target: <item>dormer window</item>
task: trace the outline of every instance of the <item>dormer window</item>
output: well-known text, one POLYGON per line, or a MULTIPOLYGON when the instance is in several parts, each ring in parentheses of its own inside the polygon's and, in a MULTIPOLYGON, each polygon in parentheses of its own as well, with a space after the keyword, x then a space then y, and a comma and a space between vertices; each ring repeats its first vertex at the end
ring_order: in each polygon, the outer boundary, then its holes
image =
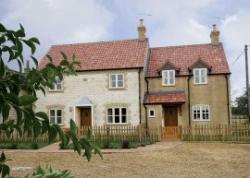
POLYGON ((194 69, 193 70, 194 80, 194 84, 207 84, 207 75, 208 71, 207 73, 207 68, 196 68, 194 69))
POLYGON ((162 85, 165 86, 174 86, 175 84, 175 70, 163 70, 162 73, 162 85))

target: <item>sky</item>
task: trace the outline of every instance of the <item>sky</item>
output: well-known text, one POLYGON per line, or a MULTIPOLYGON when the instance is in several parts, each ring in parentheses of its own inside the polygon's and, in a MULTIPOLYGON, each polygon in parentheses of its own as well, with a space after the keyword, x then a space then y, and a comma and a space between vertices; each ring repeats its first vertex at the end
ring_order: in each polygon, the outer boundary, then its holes
POLYGON ((41 44, 35 57, 40 58, 45 55, 51 45, 56 44, 75 43, 99 41, 105 41, 137 38, 137 27, 139 19, 143 17, 147 32, 146 34, 149 39, 151 47, 203 43, 210 43, 210 33, 212 24, 217 24, 221 34, 220 39, 223 43, 231 72, 231 94, 233 99, 243 93, 245 86, 245 73, 243 49, 245 44, 250 44, 250 0, 146 0, 54 0, 0 0, 0 22, 12 29, 17 29, 20 23, 25 27, 28 36, 37 36, 40 40, 41 44), (243 54, 236 62, 235 59, 241 54, 243 54))

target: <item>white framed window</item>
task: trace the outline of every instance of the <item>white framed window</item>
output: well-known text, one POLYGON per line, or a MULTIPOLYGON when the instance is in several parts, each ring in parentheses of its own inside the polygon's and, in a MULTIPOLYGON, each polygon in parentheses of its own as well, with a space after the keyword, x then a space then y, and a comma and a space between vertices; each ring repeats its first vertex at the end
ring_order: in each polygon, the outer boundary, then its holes
POLYGON ((110 81, 109 84, 110 82, 109 87, 112 88, 124 88, 124 74, 110 74, 109 81, 110 81))
POLYGON ((175 70, 163 70, 162 73, 162 85, 165 86, 174 86, 175 84, 175 70))
POLYGON ((127 108, 123 107, 116 107, 112 108, 108 108, 107 110, 108 124, 126 124, 127 122, 127 108))
POLYGON ((194 79, 194 84, 207 84, 207 68, 195 68, 197 69, 193 69, 194 79))
POLYGON ((62 124, 62 110, 60 109, 50 109, 49 111, 49 115, 50 123, 53 124, 60 124, 58 125, 62 124))
POLYGON ((49 89, 49 91, 63 91, 63 81, 58 78, 60 77, 56 77, 56 81, 54 82, 53 87, 52 89, 49 89))
POLYGON ((210 109, 209 105, 194 105, 193 107, 192 105, 192 109, 193 119, 195 121, 210 121, 210 109))
POLYGON ((152 108, 148 110, 148 117, 152 118, 156 117, 155 110, 156 109, 152 108))

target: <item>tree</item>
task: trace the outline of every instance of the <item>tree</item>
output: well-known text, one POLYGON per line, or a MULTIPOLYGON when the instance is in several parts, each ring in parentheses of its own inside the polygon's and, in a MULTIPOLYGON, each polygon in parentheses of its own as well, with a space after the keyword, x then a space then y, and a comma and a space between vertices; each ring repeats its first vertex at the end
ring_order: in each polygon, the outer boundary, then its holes
POLYGON ((236 115, 247 115, 248 113, 247 103, 248 101, 247 94, 245 91, 244 94, 242 96, 236 97, 235 101, 235 105, 237 106, 232 107, 232 113, 236 115))
MULTIPOLYGON (((55 124, 50 124, 47 114, 43 112, 37 112, 33 110, 33 106, 37 99, 37 92, 40 91, 46 94, 46 88, 52 88, 57 78, 63 79, 64 74, 72 75, 76 75, 75 68, 79 63, 73 54, 71 60, 61 51, 62 59, 59 65, 53 64, 53 59, 51 56, 47 56, 48 60, 48 64, 42 69, 38 69, 38 61, 34 56, 37 46, 40 44, 38 39, 34 37, 28 39, 26 37, 25 30, 21 24, 19 30, 10 30, 0 23, 0 114, 3 119, 3 123, 0 124, 0 133, 5 133, 9 138, 14 131, 17 131, 20 135, 25 134, 31 135, 35 138, 42 134, 49 134, 49 141, 52 142, 59 135, 61 141, 61 145, 64 146, 68 145, 71 140, 75 151, 80 155, 86 156, 87 159, 90 160, 92 151, 102 156, 100 150, 91 140, 91 136, 89 133, 88 137, 78 138, 77 132, 77 128, 73 120, 70 121, 70 130, 64 133, 59 126, 55 124), (25 63, 23 53, 24 48, 29 48, 31 52, 30 60, 34 62, 34 67, 24 73, 24 67, 25 63), (17 63, 19 67, 18 71, 12 70, 8 67, 8 63, 13 61, 17 63), (8 117, 11 109, 15 110, 16 116, 14 120, 8 117), (84 152, 82 155, 82 148, 84 152)), ((2 173, 2 178, 9 174, 9 168, 5 165, 6 158, 3 152, 0 161, 0 173, 2 173)))

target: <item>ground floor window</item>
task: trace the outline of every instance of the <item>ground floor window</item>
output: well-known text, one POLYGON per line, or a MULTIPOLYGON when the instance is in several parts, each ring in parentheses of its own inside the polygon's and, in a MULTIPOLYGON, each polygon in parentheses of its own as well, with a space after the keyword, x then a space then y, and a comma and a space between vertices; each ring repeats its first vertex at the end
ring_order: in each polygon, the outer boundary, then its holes
POLYGON ((62 110, 60 109, 50 109, 49 111, 49 115, 50 123, 53 124, 62 124, 62 110))
POLYGON ((210 110, 209 105, 195 105, 192 107, 193 119, 195 121, 209 121, 210 119, 210 110))
POLYGON ((150 118, 154 118, 155 116, 155 109, 151 108, 150 110, 149 108, 148 115, 150 118))
POLYGON ((108 119, 108 123, 111 124, 123 124, 127 123, 127 108, 123 107, 116 107, 112 108, 108 108, 107 112, 108 114, 107 113, 108 119))

